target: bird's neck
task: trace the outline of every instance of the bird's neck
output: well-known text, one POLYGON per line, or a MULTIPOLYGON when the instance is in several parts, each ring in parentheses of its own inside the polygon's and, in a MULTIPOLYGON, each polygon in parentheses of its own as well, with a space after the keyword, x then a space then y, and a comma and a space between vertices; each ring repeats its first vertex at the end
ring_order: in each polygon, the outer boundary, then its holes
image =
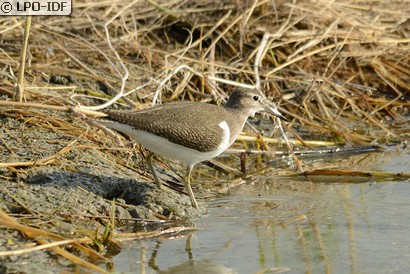
POLYGON ((226 116, 227 122, 230 128, 230 143, 233 143, 237 137, 241 132, 248 118, 252 113, 239 109, 233 108, 226 108, 227 111, 231 112, 231 115, 226 116))

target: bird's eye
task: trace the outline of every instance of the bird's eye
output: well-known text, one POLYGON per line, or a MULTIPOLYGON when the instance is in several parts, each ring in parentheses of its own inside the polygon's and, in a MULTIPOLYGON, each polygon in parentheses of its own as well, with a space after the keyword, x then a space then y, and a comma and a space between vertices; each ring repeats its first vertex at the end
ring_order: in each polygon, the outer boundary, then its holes
POLYGON ((260 99, 261 98, 257 95, 255 95, 252 97, 255 102, 258 102, 260 99))

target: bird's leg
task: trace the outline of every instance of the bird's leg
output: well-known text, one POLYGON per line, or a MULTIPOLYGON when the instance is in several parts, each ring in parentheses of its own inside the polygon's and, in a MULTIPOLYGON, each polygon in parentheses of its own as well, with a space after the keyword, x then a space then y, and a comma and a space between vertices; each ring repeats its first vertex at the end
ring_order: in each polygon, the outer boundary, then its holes
POLYGON ((187 168, 186 177, 185 181, 188 193, 191 200, 192 206, 196 208, 197 209, 199 209, 199 207, 194 195, 193 191, 192 190, 190 180, 193 167, 194 166, 188 166, 187 168))
POLYGON ((154 153, 151 153, 146 157, 146 161, 148 165, 151 172, 152 173, 156 184, 159 189, 162 189, 162 184, 154 168, 152 160, 155 155, 154 153))

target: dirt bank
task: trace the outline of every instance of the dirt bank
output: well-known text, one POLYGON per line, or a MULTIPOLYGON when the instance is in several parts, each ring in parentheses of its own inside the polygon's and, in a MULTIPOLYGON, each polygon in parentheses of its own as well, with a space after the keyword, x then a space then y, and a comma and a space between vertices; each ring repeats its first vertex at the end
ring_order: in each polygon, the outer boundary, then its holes
MULTIPOLYGON (((167 187, 160 191, 154 184, 137 147, 119 148, 115 141, 97 129, 92 128, 79 118, 75 118, 69 113, 36 109, 24 109, 0 108, 0 140, 2 144, 0 152, 1 162, 11 164, 8 168, 0 168, 0 209, 27 225, 64 235, 87 234, 91 231, 104 230, 110 216, 115 216, 119 230, 124 225, 146 219, 153 220, 188 219, 201 213, 193 208, 187 195, 167 187)), ((55 257, 46 251, 38 251, 25 256, 0 257, 4 272, 22 271, 35 272, 37 262, 55 264, 55 257)), ((31 242, 16 231, 0 228, 0 244, 12 249, 21 249, 31 242)), ((170 172, 165 173, 162 168, 162 179, 176 182, 180 179, 178 175, 170 172)))

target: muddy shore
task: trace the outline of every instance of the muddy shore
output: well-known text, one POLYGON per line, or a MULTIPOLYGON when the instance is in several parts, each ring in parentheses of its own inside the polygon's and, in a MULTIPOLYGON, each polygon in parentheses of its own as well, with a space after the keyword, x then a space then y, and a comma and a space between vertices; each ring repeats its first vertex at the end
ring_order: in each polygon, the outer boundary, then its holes
MULTIPOLYGON (((124 148, 118 147, 115 141, 97 129, 91 127, 79 118, 75 118, 69 113, 32 109, 1 108, 0 117, 1 163, 14 163, 16 165, 0 169, 0 209, 27 225, 64 235, 77 234, 86 234, 91 231, 104 230, 105 225, 112 214, 118 221, 118 226, 143 220, 187 219, 201 214, 191 206, 189 197, 184 193, 166 187, 161 191, 155 186, 138 149, 129 144, 124 148)), ((38 251, 21 256, 0 257, 0 269, 2 273, 25 272, 34 273, 46 263, 52 266, 57 263, 56 257, 47 251, 38 251)), ((31 241, 14 230, 9 230, 2 227, 0 231, 0 244, 10 250, 25 248, 31 241)), ((176 182, 180 179, 178 175, 170 171, 166 171, 158 165, 163 180, 176 182)), ((58 258, 58 264, 70 264, 63 259, 58 258)), ((53 274, 53 267, 48 270, 53 274)), ((61 265, 55 268, 61 270, 61 265)))

